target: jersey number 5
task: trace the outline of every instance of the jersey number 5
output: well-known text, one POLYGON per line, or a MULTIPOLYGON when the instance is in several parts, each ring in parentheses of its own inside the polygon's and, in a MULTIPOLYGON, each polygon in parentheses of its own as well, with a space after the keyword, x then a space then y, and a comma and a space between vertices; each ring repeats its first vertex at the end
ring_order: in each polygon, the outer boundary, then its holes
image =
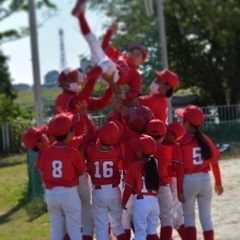
POLYGON ((201 148, 199 147, 194 147, 193 150, 193 164, 196 165, 201 165, 203 162, 201 151, 201 148))

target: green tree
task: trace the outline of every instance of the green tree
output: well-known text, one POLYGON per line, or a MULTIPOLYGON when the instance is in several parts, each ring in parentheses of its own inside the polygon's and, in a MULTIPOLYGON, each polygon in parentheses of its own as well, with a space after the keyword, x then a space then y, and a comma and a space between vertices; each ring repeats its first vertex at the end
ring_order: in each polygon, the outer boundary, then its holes
MULTIPOLYGON (((21 12, 28 12, 28 0, 1 0, 0 3, 0 23, 14 14, 21 12)), ((25 26, 24 26, 17 28, 13 29, 9 29, 5 31, 0 31, 0 44, 5 42, 8 41, 12 41, 29 35, 29 28, 25 26)), ((52 14, 51 10, 56 10, 56 7, 51 1, 47 0, 36 0, 36 8, 39 9, 45 9, 46 13, 44 15, 44 19, 41 21, 45 22, 48 18, 52 16, 52 14)))
MULTIPOLYGON (((0 122, 10 121, 19 117, 26 118, 30 118, 33 116, 32 111, 21 108, 21 107, 13 102, 16 97, 16 92, 11 83, 11 79, 7 64, 7 59, 4 55, 0 49, 0 122)), ((23 11, 27 13, 28 9, 28 0, 0 0, 0 22, 4 21, 5 19, 18 12, 23 11)), ((0 31, 0 45, 6 41, 16 40, 29 34, 28 27, 23 27, 19 29, 9 29, 6 31, 0 31)), ((55 5, 54 5, 48 0, 39 0, 35 2, 38 9, 46 8, 46 11, 50 9, 56 9, 55 5)), ((46 15, 49 17, 51 14, 46 15)))
MULTIPOLYGON (((181 88, 189 88, 199 94, 199 102, 202 104, 215 104, 220 105, 228 103, 235 104, 240 102, 240 52, 239 50, 240 26, 238 22, 240 17, 240 2, 236 0, 223 1, 219 0, 196 0, 192 1, 186 0, 176 1, 164 0, 164 8, 169 64, 169 68, 178 73, 181 83, 181 88)), ((116 0, 108 2, 101 0, 91 0, 91 7, 95 9, 98 8, 114 21, 119 23, 120 29, 118 33, 114 36, 112 42, 120 49, 126 49, 127 42, 134 40, 140 41, 150 48, 150 60, 143 66, 145 80, 144 88, 146 90, 152 75, 149 76, 153 69, 160 70, 161 66, 157 13, 150 17, 146 17, 145 9, 143 0, 116 0)), ((158 2, 153 0, 154 5, 154 9, 157 9, 156 3, 158 2)))

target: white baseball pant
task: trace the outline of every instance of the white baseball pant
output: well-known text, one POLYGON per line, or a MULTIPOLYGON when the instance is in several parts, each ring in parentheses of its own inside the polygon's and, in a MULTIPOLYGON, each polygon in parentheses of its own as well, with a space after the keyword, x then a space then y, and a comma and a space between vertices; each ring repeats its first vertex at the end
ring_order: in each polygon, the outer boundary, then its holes
POLYGON ((172 191, 173 205, 173 226, 176 230, 177 229, 182 225, 184 224, 184 219, 183 214, 182 203, 178 200, 177 187, 177 179, 176 177, 172 177, 172 181, 170 185, 171 193, 172 191))
POLYGON ((63 239, 67 229, 67 232, 72 240, 81 240, 82 238, 81 227, 82 229, 81 218, 81 202, 78 194, 77 187, 68 188, 66 187, 54 187, 53 189, 45 191, 45 197, 47 205, 48 213, 50 221, 51 233, 51 240, 56 240, 63 239))
POLYGON ((116 65, 112 60, 108 58, 103 50, 99 41, 93 33, 92 32, 84 36, 89 45, 91 53, 91 61, 94 66, 98 65, 99 66, 102 68, 103 72, 109 75, 111 75, 114 71, 114 82, 117 82, 119 79, 119 73, 117 69, 116 65))
POLYGON ((202 173, 190 174, 185 174, 183 184, 183 192, 185 200, 185 203, 183 203, 183 208, 185 227, 195 226, 195 204, 197 200, 198 205, 199 215, 200 221, 203 231, 208 231, 213 229, 213 225, 211 215, 212 188, 210 176, 207 172, 200 172, 202 173))
POLYGON ((112 184, 107 184, 109 185, 93 186, 93 190, 92 194, 93 202, 92 206, 94 223, 95 223, 95 228, 96 236, 98 240, 104 240, 108 239, 109 216, 110 218, 110 225, 114 236, 118 236, 124 233, 122 225, 122 205, 121 192, 119 186, 112 186, 112 184))
POLYGON ((83 231, 83 235, 92 236, 93 236, 94 230, 94 226, 92 212, 91 192, 91 188, 90 177, 88 173, 84 173, 83 175, 79 176, 79 181, 78 190, 79 196, 81 200, 82 206, 82 221, 83 231))
POLYGON ((158 196, 157 195, 160 211, 160 215, 161 225, 162 227, 169 226, 173 226, 173 201, 170 185, 162 185, 164 186, 160 186, 158 196))
POLYGON ((135 235, 134 239, 137 240, 146 240, 148 234, 149 235, 153 235, 157 234, 157 230, 159 223, 159 214, 160 214, 158 201, 157 197, 151 196, 142 196, 142 194, 139 198, 139 195, 135 194, 136 195, 133 195, 134 202, 133 211, 133 218, 135 231, 135 235))

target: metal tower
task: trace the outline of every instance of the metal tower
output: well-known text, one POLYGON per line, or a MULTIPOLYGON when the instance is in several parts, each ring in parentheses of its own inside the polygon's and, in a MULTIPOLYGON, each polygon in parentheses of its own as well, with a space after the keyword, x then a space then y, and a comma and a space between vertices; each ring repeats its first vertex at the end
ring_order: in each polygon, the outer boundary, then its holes
POLYGON ((60 70, 66 67, 67 65, 67 63, 65 55, 64 39, 64 33, 62 28, 60 28, 59 31, 60 47, 60 70))

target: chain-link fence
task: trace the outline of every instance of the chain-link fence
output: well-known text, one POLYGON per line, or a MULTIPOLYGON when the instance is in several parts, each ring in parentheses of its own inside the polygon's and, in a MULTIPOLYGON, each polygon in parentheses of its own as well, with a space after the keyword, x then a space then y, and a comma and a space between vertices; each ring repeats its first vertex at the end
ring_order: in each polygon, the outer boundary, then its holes
MULTIPOLYGON (((204 123, 201 128, 205 133, 211 137, 220 148, 224 150, 225 147, 237 146, 240 145, 240 105, 234 105, 230 106, 213 106, 203 107, 206 119, 204 123)), ((0 154, 7 153, 18 153, 24 150, 21 141, 21 137, 23 132, 27 127, 31 126, 31 122, 24 122, 16 121, 11 123, 0 123, 0 137, 1 135, 0 144, 1 142, 0 154)), ((28 149, 27 154, 27 160, 29 180, 29 191, 32 196, 41 197, 43 196, 43 188, 40 176, 35 166, 38 154, 28 149)), ((94 123, 97 128, 101 126, 105 122, 105 118, 104 114, 99 116, 89 116, 94 123)), ((174 108, 173 110, 173 117, 174 115, 174 108)))

